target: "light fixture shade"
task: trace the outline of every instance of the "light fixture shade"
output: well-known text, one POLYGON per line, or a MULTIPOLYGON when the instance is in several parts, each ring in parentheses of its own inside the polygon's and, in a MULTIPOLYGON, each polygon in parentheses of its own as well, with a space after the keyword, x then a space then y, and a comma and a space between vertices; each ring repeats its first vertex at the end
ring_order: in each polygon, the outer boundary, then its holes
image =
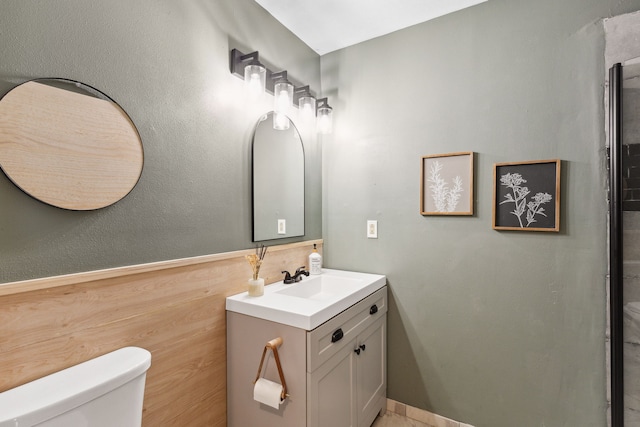
POLYGON ((266 79, 266 68, 262 64, 257 61, 253 61, 245 66, 244 72, 244 76, 245 84, 250 94, 255 95, 261 94, 265 91, 266 79))
POLYGON ((323 134, 328 134, 332 133, 332 107, 328 106, 327 98, 323 98, 318 101, 317 116, 317 129, 318 133, 323 134))
POLYGON ((310 95, 306 95, 299 98, 298 104, 301 114, 304 119, 313 120, 316 116, 316 99, 310 95))
POLYGON ((274 112, 285 115, 289 113, 292 107, 293 99, 293 95, 294 87, 288 80, 284 79, 276 82, 274 86, 274 112))
POLYGON ((244 55, 239 49, 232 49, 230 53, 230 70, 232 74, 244 79, 246 91, 249 92, 250 96, 264 93, 266 85, 267 75, 267 68, 259 61, 259 52, 255 51, 244 55))
POLYGON ((276 130, 285 130, 289 129, 290 125, 290 121, 287 115, 282 113, 274 112, 273 117, 273 128, 276 130))

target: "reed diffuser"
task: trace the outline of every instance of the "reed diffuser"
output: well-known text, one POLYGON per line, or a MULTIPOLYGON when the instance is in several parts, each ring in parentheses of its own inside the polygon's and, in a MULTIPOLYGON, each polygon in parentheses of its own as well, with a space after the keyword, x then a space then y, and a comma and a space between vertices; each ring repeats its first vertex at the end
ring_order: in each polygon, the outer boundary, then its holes
POLYGON ((261 265, 263 261, 267 251, 267 247, 263 245, 259 246, 261 247, 256 247, 256 253, 254 254, 246 255, 245 257, 248 261, 252 269, 253 274, 251 279, 249 279, 248 284, 248 294, 251 296, 259 296, 263 295, 264 291, 264 279, 259 277, 259 273, 261 265))

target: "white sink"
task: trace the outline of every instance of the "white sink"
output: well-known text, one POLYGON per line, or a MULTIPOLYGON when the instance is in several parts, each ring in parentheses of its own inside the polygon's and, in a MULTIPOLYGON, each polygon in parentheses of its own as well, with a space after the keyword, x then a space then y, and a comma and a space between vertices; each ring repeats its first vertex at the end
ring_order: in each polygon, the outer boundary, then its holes
POLYGON ((266 286, 264 295, 259 297, 252 297, 246 292, 226 298, 226 309, 235 312, 308 330, 312 330, 357 302, 386 285, 386 277, 382 275, 327 269, 323 269, 321 275, 305 277, 295 284, 286 284, 279 282, 266 286))
POLYGON ((309 276, 309 278, 303 278, 303 281, 296 283, 300 286, 287 286, 275 292, 279 294, 301 298, 321 301, 331 299, 343 295, 347 295, 357 291, 362 285, 362 280, 358 279, 343 277, 335 275, 325 274, 317 276, 309 276))

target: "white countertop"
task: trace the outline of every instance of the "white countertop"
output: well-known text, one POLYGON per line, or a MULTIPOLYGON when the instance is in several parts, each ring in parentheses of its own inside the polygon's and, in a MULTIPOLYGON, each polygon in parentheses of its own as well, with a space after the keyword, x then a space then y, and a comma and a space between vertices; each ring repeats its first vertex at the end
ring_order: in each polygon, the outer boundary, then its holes
POLYGON ((319 275, 303 276, 302 281, 292 284, 285 284, 281 281, 265 286, 264 296, 252 297, 246 292, 231 296, 226 299, 226 310, 235 312, 308 330, 312 330, 364 298, 386 285, 386 276, 374 274, 328 269, 322 269, 323 273, 319 275))

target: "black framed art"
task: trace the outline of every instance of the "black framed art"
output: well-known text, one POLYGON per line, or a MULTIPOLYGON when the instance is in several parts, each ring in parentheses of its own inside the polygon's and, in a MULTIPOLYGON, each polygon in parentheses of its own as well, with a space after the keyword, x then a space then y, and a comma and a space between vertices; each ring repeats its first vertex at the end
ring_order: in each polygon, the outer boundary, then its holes
POLYGON ((557 159, 508 163, 494 163, 493 229, 500 230, 535 231, 558 232, 560 228, 560 175, 561 161, 557 159))

